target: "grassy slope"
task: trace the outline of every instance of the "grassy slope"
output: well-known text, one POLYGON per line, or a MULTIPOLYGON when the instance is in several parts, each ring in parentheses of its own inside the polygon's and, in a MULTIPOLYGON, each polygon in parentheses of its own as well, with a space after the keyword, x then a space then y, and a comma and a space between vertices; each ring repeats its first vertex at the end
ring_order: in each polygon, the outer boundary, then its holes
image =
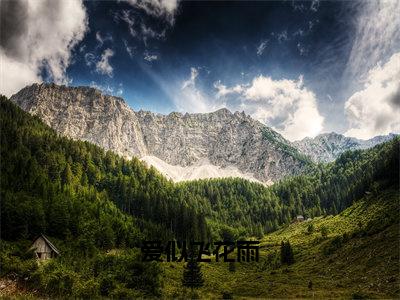
MULTIPOLYGON (((321 298, 332 297, 347 298, 361 296, 383 298, 394 298, 399 296, 399 191, 395 188, 385 190, 376 196, 368 195, 338 215, 316 218, 314 220, 291 225, 262 238, 261 262, 236 264, 236 272, 228 272, 228 263, 203 263, 202 268, 206 285, 198 291, 200 297, 216 297, 221 298, 224 293, 228 293, 235 297, 262 297, 281 298, 294 297, 321 298), (290 266, 280 266, 279 260, 280 242, 286 239, 290 240, 295 256, 295 263, 290 266), (332 248, 332 241, 340 239, 346 232, 348 237, 337 249, 332 249, 328 255, 326 249, 332 248), (328 236, 324 239, 321 234, 321 227, 328 228, 328 236), (308 224, 313 224, 315 229, 313 233, 308 233, 308 224), (311 279, 313 286, 312 291, 307 287, 311 279)), ((185 293, 180 284, 183 263, 174 264, 164 263, 164 296, 179 296, 185 293)))

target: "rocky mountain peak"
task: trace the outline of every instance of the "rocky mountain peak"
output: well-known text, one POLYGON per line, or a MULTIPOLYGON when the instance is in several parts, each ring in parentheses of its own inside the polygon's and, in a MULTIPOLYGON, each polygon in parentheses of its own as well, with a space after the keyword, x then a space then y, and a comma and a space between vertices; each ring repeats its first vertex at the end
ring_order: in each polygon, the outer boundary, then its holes
POLYGON ((307 163, 293 146, 277 133, 264 125, 239 112, 233 113, 225 108, 207 114, 184 114, 176 112, 164 115, 143 111, 135 112, 120 98, 104 94, 94 88, 82 87, 69 87, 52 84, 35 84, 25 88, 10 98, 25 110, 40 117, 49 125, 62 134, 72 138, 90 141, 106 149, 112 150, 127 157, 154 157, 172 166, 188 167, 195 166, 204 161, 212 167, 213 172, 222 168, 226 171, 232 168, 239 172, 263 182, 270 182, 301 171, 307 163))
POLYGON ((365 149, 372 147, 378 144, 394 138, 395 134, 390 134, 386 136, 381 136, 375 137, 369 140, 362 140, 346 136, 333 132, 329 133, 324 133, 312 138, 308 137, 300 141, 293 142, 293 145, 298 148, 301 152, 310 157, 315 162, 329 162, 334 160, 342 153, 348 150, 365 149))
POLYGON ((229 109, 225 108, 220 108, 222 109, 219 109, 211 113, 219 116, 231 116, 232 114, 232 113, 229 109))
POLYGON ((193 114, 176 112, 164 115, 141 110, 137 112, 133 111, 122 98, 106 95, 94 88, 86 87, 70 87, 53 84, 34 84, 23 89, 10 98, 25 110, 40 117, 50 126, 60 133, 75 139, 86 140, 129 158, 133 156, 141 158, 162 168, 170 178, 189 179, 228 176, 239 176, 265 182, 276 181, 286 176, 299 173, 310 163, 307 156, 316 162, 332 161, 345 150, 368 148, 389 138, 381 136, 366 142, 334 133, 325 133, 313 138, 306 138, 301 141, 291 143, 275 131, 242 112, 233 113, 225 108, 209 113, 197 113, 193 114), (178 173, 190 174, 186 177, 178 173))

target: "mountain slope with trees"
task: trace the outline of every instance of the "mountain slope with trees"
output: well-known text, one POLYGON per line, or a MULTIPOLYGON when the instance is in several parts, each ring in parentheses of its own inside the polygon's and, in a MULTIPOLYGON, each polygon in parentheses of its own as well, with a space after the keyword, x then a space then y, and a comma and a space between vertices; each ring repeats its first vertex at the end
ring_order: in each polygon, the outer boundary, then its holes
MULTIPOLYGON (((309 159, 302 154, 277 132, 242 112, 231 113, 227 108, 208 113, 185 114, 174 112, 167 115, 162 115, 147 111, 133 111, 122 98, 103 94, 100 90, 90 87, 75 87, 58 85, 50 83, 28 85, 9 99, 28 112, 38 116, 47 124, 61 134, 79 140, 86 140, 128 158, 151 156, 173 166, 194 167, 197 171, 193 175, 201 175, 201 168, 209 164, 226 169, 233 167, 242 174, 266 183, 273 182, 284 177, 300 173, 310 164, 309 159)), ((215 177, 210 172, 208 176, 215 177)))
POLYGON ((354 201, 362 197, 366 191, 372 191, 377 188, 375 182, 381 180, 388 186, 398 184, 399 172, 399 138, 394 138, 393 140, 376 146, 368 150, 346 151, 334 162, 327 164, 320 164, 315 167, 307 174, 288 178, 281 181, 268 188, 260 184, 250 182, 240 179, 219 179, 190 181, 177 185, 190 194, 196 194, 209 201, 211 209, 203 213, 210 219, 219 221, 209 223, 219 228, 223 235, 233 237, 249 234, 260 236, 265 232, 273 231, 283 224, 288 224, 298 215, 304 215, 306 218, 329 214, 336 214, 351 206, 354 201))
MULTIPOLYGON (((14 218, 2 217, 5 232, 9 232, 10 236, 19 236, 25 232, 31 237, 47 230, 50 235, 63 237, 79 232, 75 220, 86 219, 74 213, 83 211, 70 203, 81 203, 80 199, 101 198, 103 202, 110 200, 123 212, 134 217, 137 226, 149 237, 186 239, 190 237, 202 239, 232 236, 258 235, 275 230, 281 225, 290 222, 298 214, 312 217, 329 213, 335 214, 349 206, 367 190, 376 179, 385 178, 389 181, 398 178, 398 164, 399 142, 398 138, 365 151, 344 152, 334 163, 317 165, 307 174, 286 179, 268 188, 263 185, 236 178, 193 181, 175 184, 161 176, 154 168, 148 168, 137 159, 127 160, 87 142, 76 141, 60 136, 36 118, 29 115, 4 98, 1 102, 2 126, 1 149, 2 193, 5 200, 2 204, 12 203, 5 211, 13 211, 14 218), (15 207, 14 197, 22 199, 15 207), (26 218, 25 211, 31 212, 33 216, 26 218), (28 203, 36 203, 31 210, 28 203), (24 224, 28 220, 33 224, 24 224)), ((110 222, 103 227, 112 237, 112 226, 110 222)))
POLYGON ((1 96, 0 103, 1 133, 0 137, 1 255, 1 276, 13 276, 20 279, 27 278, 27 286, 37 288, 42 295, 89 297, 101 295, 112 297, 161 296, 162 268, 157 264, 145 264, 141 262, 138 247, 143 239, 215 241, 222 240, 232 240, 254 236, 262 237, 265 232, 271 232, 289 224, 294 216, 302 214, 308 217, 339 213, 352 205, 367 192, 375 195, 383 188, 398 186, 399 142, 398 138, 365 151, 344 152, 334 163, 316 166, 307 174, 286 179, 270 187, 240 179, 204 180, 175 184, 162 176, 153 168, 148 168, 136 158, 128 160, 87 142, 75 141, 59 135, 38 118, 26 113, 6 98, 1 96), (27 251, 30 241, 40 233, 46 233, 64 254, 45 266, 38 266, 27 251))
MULTIPOLYGON (((378 181, 375 191, 365 195, 339 214, 313 218, 313 220, 287 225, 261 238, 260 261, 249 263, 235 263, 235 268, 231 271, 230 264, 223 262, 203 263, 202 267, 204 286, 196 291, 199 299, 222 298, 274 298, 357 299, 398 299, 400 295, 399 282, 399 243, 400 235, 399 228, 400 218, 398 206, 400 196, 398 186, 385 187, 386 183, 378 181), (291 264, 281 261, 282 241, 290 242, 293 253, 293 260, 291 264)), ((190 293, 181 286, 175 284, 181 277, 184 266, 176 262, 173 266, 165 265, 163 278, 164 282, 163 293, 165 297, 190 297, 190 293)))
MULTIPOLYGON (((58 237, 75 236, 81 234, 80 219, 84 222, 88 219, 85 215, 87 209, 94 205, 93 213, 100 210, 118 210, 116 220, 123 220, 121 211, 134 216, 136 226, 149 237, 156 234, 159 238, 185 238, 182 227, 191 228, 196 221, 196 232, 188 232, 194 236, 206 234, 203 216, 195 212, 197 207, 189 204, 175 188, 172 182, 168 181, 153 168, 148 168, 137 159, 127 160, 109 151, 105 151, 99 147, 87 142, 75 141, 61 136, 44 124, 39 118, 31 116, 3 97, 1 103, 1 161, 2 227, 4 238, 24 236, 32 238, 42 232, 58 237)), ((105 219, 100 227, 105 231, 104 236, 114 236, 113 232, 135 232, 121 228, 105 219)), ((104 220, 100 215, 93 215, 89 219, 104 220)), ((113 244, 110 237, 109 243, 113 244)))

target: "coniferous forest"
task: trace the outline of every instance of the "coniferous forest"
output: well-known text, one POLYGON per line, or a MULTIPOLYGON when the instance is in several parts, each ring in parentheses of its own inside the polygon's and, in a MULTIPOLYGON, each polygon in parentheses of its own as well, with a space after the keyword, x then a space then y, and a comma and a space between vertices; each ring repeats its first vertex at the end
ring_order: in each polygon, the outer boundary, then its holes
MULTIPOLYGON (((29 115, 2 95, 0 103, 1 137, 0 157, 1 161, 1 277, 9 277, 24 283, 24 289, 35 291, 36 295, 88 297, 106 296, 116 298, 155 297, 164 296, 164 266, 156 262, 141 262, 140 247, 143 240, 192 240, 203 241, 236 240, 250 238, 261 239, 265 236, 288 227, 297 215, 312 219, 341 215, 366 195, 377 195, 388 189, 398 190, 399 168, 399 137, 371 149, 345 152, 332 163, 312 165, 306 173, 298 176, 286 178, 270 187, 236 178, 200 180, 177 183, 168 180, 153 168, 149 168, 136 158, 128 160, 87 142, 73 140, 59 135, 36 117, 29 115), (41 234, 51 237, 63 254, 45 265, 38 265, 28 250, 32 240, 41 234)), ((381 223, 392 224, 398 221, 398 215, 387 213, 381 223)), ((293 252, 288 259, 292 265, 293 252)), ((275 260, 271 255, 270 260, 272 266, 275 260)), ((307 234, 312 235, 314 231, 309 229, 307 234)), ((293 245, 294 254, 296 260, 296 249, 293 245)))

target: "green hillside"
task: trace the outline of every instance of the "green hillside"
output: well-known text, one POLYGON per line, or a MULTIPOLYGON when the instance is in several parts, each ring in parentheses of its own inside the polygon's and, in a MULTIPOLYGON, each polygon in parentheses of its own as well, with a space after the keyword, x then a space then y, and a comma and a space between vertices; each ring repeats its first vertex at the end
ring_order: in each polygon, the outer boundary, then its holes
MULTIPOLYGON (((203 263, 202 268, 205 280, 205 286, 197 291, 198 296, 206 298, 238 297, 263 298, 362 298, 396 298, 400 297, 399 264, 399 190, 395 189, 386 189, 364 197, 336 216, 318 217, 310 221, 290 225, 263 237, 261 241, 260 263, 236 263, 235 272, 230 272, 228 263, 221 262, 203 263), (283 240, 290 241, 293 249, 295 262, 291 265, 282 265, 280 261, 280 245, 283 240), (313 285, 309 288, 310 280, 313 285)), ((173 297, 185 295, 189 297, 191 292, 175 284, 180 280, 183 264, 164 264, 164 295, 173 297)))
POLYGON ((177 237, 183 239, 189 234, 195 237, 202 237, 207 234, 204 217, 198 213, 198 204, 178 191, 173 184, 162 176, 153 168, 149 169, 137 159, 126 160, 111 152, 86 142, 76 141, 60 136, 39 119, 28 114, 2 96, 0 103, 1 137, 0 155, 1 159, 2 235, 4 239, 32 238, 43 232, 58 238, 77 237, 98 230, 92 227, 102 228, 103 232, 97 234, 107 240, 101 241, 96 245, 105 248, 110 248, 124 244, 139 245, 143 236, 163 238, 177 237), (182 228, 196 228, 195 232, 183 232, 182 228), (129 228, 122 228, 129 225, 122 224, 126 218, 131 224, 129 228), (107 215, 113 215, 112 220, 107 215), (97 224, 91 224, 95 219, 97 224))
POLYGON ((224 237, 236 238, 247 235, 261 236, 265 233, 276 230, 283 224, 289 224, 297 214, 303 215, 307 218, 330 214, 337 214, 351 205, 356 200, 362 197, 366 191, 376 185, 376 181, 381 181, 381 185, 385 186, 398 185, 399 171, 399 137, 391 141, 374 147, 366 151, 351 151, 344 153, 333 163, 316 165, 306 174, 287 178, 267 188, 262 185, 237 178, 227 179, 213 179, 185 182, 177 185, 188 194, 194 194, 201 197, 208 206, 202 208, 212 232, 218 231, 224 237))
POLYGON ((218 297, 231 295, 256 297, 279 296, 309 296, 308 281, 313 281, 313 292, 327 297, 329 291, 339 296, 348 296, 354 293, 382 296, 395 295, 393 276, 398 267, 393 253, 398 253, 395 242, 399 217, 394 205, 398 205, 399 138, 368 150, 344 153, 335 163, 315 166, 306 174, 286 179, 270 187, 235 178, 196 181, 175 184, 162 176, 153 168, 148 168, 137 159, 128 160, 87 142, 75 141, 59 135, 40 120, 23 111, 4 97, 0 98, 0 197, 1 224, 0 279, 11 278, 24 287, 25 292, 40 296, 109 297, 118 298, 151 297, 183 295, 181 284, 182 264, 142 263, 139 248, 143 240, 190 240, 205 241, 232 240, 255 237, 264 241, 260 263, 255 264, 237 265, 236 272, 229 272, 227 264, 204 264, 205 287, 199 290, 201 295, 218 297), (42 233, 47 234, 63 255, 46 264, 38 265, 28 250, 33 238, 42 233), (289 267, 279 265, 278 252, 282 239, 289 239, 295 253, 295 264, 289 267), (348 271, 348 281, 343 281, 342 287, 334 285, 331 275, 335 274, 339 277, 343 269, 348 271), (288 225, 298 213, 314 219, 310 222, 294 225, 288 225), (387 277, 382 271, 385 263, 392 263, 387 277), (360 279, 366 272, 360 266, 376 275, 360 279), (338 269, 320 273, 336 264, 338 269), (308 224, 313 224, 315 230, 308 231, 308 224), (377 278, 389 280, 388 284, 380 282, 377 278), (377 249, 369 255, 368 249, 377 249), (376 257, 385 257, 375 263, 376 257), (363 286, 364 281, 373 287, 363 286), (345 256, 354 259, 344 261, 345 256), (359 287, 355 282, 362 279, 359 287))

